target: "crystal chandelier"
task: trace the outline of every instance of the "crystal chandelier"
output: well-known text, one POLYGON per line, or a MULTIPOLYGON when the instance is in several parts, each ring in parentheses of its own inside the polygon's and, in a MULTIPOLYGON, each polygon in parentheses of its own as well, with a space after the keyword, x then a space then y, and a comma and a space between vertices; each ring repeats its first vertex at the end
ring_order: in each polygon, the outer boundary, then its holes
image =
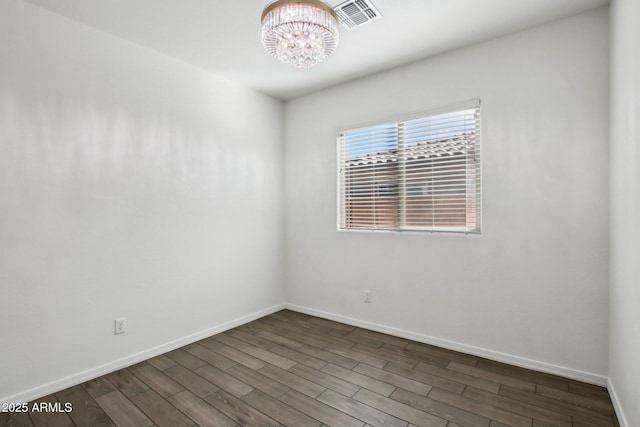
POLYGON ((331 7, 319 0, 278 0, 268 5, 263 12, 262 17, 261 36, 263 44, 268 52, 285 63, 298 68, 304 68, 312 66, 331 55, 337 47, 339 37, 337 16, 331 7))

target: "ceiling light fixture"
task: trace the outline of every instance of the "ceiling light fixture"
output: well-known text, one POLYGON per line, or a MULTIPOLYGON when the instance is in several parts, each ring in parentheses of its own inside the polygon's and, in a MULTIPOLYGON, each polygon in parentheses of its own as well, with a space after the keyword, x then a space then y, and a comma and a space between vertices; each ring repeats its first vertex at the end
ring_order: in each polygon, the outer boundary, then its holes
POLYGON ((312 66, 325 59, 334 52, 338 44, 339 36, 337 15, 331 7, 319 0, 278 0, 268 5, 263 12, 262 17, 261 34, 262 42, 268 52, 285 63, 298 68, 304 68, 312 66))

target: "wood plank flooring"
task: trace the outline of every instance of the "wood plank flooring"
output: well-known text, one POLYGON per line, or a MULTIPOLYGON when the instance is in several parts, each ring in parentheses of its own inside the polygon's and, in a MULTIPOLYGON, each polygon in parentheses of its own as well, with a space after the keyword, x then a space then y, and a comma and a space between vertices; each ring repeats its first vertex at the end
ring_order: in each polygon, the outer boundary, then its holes
POLYGON ((445 427, 497 427, 506 426, 549 427, 594 426, 619 427, 606 389, 362 329, 290 311, 284 310, 245 325, 30 403, 73 404, 70 413, 43 413, 39 412, 0 414, 0 426, 75 426, 80 427, 207 426, 378 427, 440 426, 445 427))

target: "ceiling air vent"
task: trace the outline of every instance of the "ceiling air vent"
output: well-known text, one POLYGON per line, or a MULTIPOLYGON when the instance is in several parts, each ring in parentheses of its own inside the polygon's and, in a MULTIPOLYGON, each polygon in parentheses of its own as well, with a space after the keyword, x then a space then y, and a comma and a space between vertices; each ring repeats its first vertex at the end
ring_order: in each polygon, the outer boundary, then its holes
POLYGON ((338 16, 341 23, 346 29, 351 30, 381 17, 380 13, 370 1, 366 0, 349 0, 335 7, 334 10, 338 16))

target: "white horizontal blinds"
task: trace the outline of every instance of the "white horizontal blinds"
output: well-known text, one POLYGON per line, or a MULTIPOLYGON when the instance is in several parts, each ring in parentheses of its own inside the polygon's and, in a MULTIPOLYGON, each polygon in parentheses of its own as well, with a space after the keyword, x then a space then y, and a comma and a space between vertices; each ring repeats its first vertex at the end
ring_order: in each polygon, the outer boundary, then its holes
POLYGON ((404 147, 404 157, 399 160, 404 163, 404 178, 406 186, 406 195, 405 202, 401 209, 401 214, 405 219, 405 229, 424 229, 434 231, 452 231, 479 232, 480 198, 480 143, 479 132, 480 120, 479 105, 475 107, 404 122, 400 129, 399 139, 404 147))
POLYGON ((393 124, 349 131, 341 134, 339 140, 339 156, 340 162, 339 189, 341 208, 340 228, 351 229, 397 229, 398 225, 399 203, 397 173, 397 126, 393 124))
POLYGON ((339 209, 339 228, 345 229, 441 231, 475 233, 480 231, 480 114, 479 101, 454 111, 413 120, 343 132, 339 137, 338 157, 339 167, 338 185, 339 209))

